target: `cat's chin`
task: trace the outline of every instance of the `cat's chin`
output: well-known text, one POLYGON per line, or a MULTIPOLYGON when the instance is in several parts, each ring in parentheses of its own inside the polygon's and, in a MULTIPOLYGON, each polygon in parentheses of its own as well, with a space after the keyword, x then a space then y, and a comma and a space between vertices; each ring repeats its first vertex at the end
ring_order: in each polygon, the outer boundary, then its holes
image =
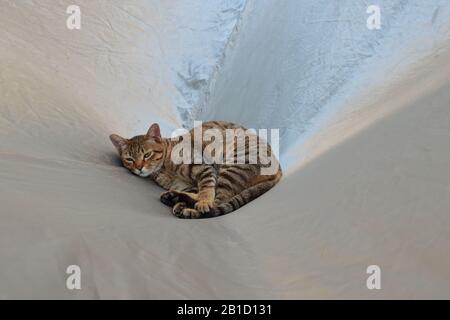
POLYGON ((149 172, 140 172, 142 173, 138 174, 139 176, 145 178, 150 176, 152 174, 149 172))
POLYGON ((136 175, 143 178, 149 177, 152 174, 149 172, 140 172, 136 170, 131 171, 136 175))

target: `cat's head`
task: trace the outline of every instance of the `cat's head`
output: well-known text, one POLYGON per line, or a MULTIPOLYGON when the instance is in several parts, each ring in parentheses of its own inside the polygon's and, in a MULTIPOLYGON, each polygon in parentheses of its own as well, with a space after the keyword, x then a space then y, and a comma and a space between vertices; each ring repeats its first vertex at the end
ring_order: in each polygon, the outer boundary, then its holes
POLYGON ((123 165, 133 173, 141 177, 147 177, 161 169, 164 161, 164 146, 162 143, 161 133, 158 124, 153 124, 145 135, 136 136, 130 139, 126 139, 114 134, 110 135, 110 139, 118 151, 122 161, 123 165))

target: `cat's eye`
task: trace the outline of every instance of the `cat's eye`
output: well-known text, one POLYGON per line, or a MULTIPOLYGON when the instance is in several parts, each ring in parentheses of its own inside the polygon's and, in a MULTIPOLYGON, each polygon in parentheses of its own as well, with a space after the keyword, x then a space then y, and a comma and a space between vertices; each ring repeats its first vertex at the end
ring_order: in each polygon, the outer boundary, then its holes
POLYGON ((125 161, 130 162, 130 163, 135 161, 133 160, 135 159, 130 158, 126 158, 125 161))
POLYGON ((145 161, 146 160, 150 158, 152 154, 152 152, 148 153, 147 152, 144 156, 145 161))

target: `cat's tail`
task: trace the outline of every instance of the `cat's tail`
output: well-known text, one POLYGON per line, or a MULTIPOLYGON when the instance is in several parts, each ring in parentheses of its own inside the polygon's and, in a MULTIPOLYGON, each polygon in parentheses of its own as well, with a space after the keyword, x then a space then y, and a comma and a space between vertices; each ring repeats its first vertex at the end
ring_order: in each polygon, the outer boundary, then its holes
POLYGON ((262 195, 272 188, 278 183, 282 176, 281 170, 279 170, 277 174, 273 176, 269 179, 262 181, 244 190, 230 199, 224 202, 219 204, 215 207, 212 210, 206 217, 215 217, 227 214, 232 212, 240 208, 246 204, 262 195))

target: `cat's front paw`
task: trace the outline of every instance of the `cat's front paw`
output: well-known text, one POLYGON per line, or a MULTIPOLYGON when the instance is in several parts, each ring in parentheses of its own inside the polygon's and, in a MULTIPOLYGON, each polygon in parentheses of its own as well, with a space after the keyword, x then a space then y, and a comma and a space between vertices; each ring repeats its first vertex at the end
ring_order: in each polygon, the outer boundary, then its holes
POLYGON ((188 208, 186 203, 182 202, 178 202, 173 208, 173 212, 174 216, 175 216, 182 219, 197 219, 201 217, 201 213, 197 210, 196 209, 188 208))
POLYGON ((188 219, 197 219, 201 218, 202 215, 198 210, 189 208, 184 208, 182 212, 183 218, 188 219))
POLYGON ((160 199, 161 202, 166 205, 170 207, 172 207, 177 203, 179 202, 179 193, 178 193, 174 191, 168 191, 161 194, 160 199))
POLYGON ((187 206, 186 203, 182 202, 179 202, 173 206, 173 210, 172 211, 173 215, 179 218, 185 218, 183 214, 183 210, 188 207, 187 206))
POLYGON ((209 213, 213 207, 214 205, 214 201, 212 200, 199 200, 195 205, 195 209, 199 211, 201 213, 209 213))

